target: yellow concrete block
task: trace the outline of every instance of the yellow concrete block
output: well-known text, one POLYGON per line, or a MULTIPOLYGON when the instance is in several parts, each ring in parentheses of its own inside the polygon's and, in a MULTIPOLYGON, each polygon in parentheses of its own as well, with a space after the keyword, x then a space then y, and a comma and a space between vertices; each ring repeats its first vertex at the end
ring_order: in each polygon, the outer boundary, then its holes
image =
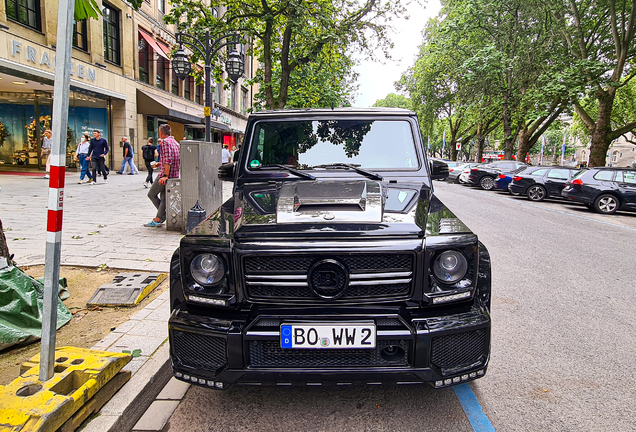
POLYGON ((71 347, 61 347, 56 350, 55 372, 52 378, 45 382, 39 381, 39 355, 34 357, 21 367, 22 375, 7 386, 0 386, 0 432, 29 432, 33 431, 54 432, 68 420, 120 371, 132 358, 130 354, 115 353, 71 347))

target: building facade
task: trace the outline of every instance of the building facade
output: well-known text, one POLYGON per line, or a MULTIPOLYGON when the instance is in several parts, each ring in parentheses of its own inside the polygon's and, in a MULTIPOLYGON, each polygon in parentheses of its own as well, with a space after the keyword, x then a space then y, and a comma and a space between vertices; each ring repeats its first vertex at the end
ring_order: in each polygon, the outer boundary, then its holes
MULTIPOLYGON (((137 166, 142 166, 141 148, 150 136, 156 140, 158 127, 162 123, 170 124, 176 139, 204 139, 204 85, 197 85, 193 77, 182 81, 175 77, 169 59, 175 42, 174 27, 163 24, 163 15, 169 11, 168 0, 146 0, 138 12, 119 0, 99 2, 103 16, 74 24, 73 35, 70 106, 67 136, 67 165, 73 166, 73 153, 82 134, 98 129, 111 145, 112 150, 108 160, 109 166, 118 168, 122 158, 122 136, 128 136, 133 145, 137 166)), ((52 0, 2 0, 0 6, 0 164, 22 167, 43 167, 43 162, 39 157, 43 129, 56 126, 52 106, 58 3, 52 0)), ((255 61, 245 55, 245 75, 227 90, 222 82, 213 87, 213 96, 221 115, 212 118, 213 141, 235 145, 241 138, 255 90, 244 82, 254 74, 255 61)))

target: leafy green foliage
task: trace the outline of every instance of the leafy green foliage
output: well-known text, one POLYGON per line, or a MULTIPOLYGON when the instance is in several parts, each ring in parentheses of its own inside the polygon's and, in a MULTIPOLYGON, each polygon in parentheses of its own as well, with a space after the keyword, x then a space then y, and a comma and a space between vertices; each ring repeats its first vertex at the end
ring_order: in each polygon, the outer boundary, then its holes
MULTIPOLYGON (((348 54, 353 49, 372 55, 375 49, 379 48, 387 54, 391 46, 386 34, 388 23, 392 17, 401 14, 404 10, 399 1, 382 3, 375 0, 367 0, 360 2, 356 0, 241 0, 211 0, 209 6, 197 0, 184 0, 174 5, 170 13, 164 17, 165 22, 177 25, 179 31, 186 31, 201 41, 208 30, 215 36, 238 31, 250 45, 251 52, 259 61, 259 73, 251 80, 259 85, 260 91, 258 95, 264 108, 277 109, 289 106, 306 106, 346 104, 352 91, 350 75, 352 62, 348 54), (214 10, 226 10, 221 16, 215 16, 214 10), (321 88, 326 91, 319 95, 321 88)), ((193 61, 201 60, 194 54, 193 61)))
POLYGON ((403 95, 398 95, 394 93, 390 93, 383 99, 379 99, 372 105, 375 107, 393 107, 398 108, 411 109, 411 102, 408 98, 403 95))

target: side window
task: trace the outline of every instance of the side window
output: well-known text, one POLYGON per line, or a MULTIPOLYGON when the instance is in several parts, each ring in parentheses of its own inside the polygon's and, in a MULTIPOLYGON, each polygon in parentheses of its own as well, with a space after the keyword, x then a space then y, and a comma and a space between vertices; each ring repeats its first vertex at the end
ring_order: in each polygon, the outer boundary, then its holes
POLYGON ((611 181, 613 177, 614 173, 614 171, 606 170, 602 170, 597 172, 594 176, 595 180, 606 181, 611 181))
POLYGON ((625 183, 636 184, 636 171, 624 171, 623 174, 623 180, 625 183))
POLYGON ((567 180, 569 177, 569 171, 564 169, 553 169, 548 173, 548 178, 561 179, 567 180))
POLYGON ((539 169, 534 171, 529 175, 536 176, 544 176, 547 171, 547 169, 539 169))

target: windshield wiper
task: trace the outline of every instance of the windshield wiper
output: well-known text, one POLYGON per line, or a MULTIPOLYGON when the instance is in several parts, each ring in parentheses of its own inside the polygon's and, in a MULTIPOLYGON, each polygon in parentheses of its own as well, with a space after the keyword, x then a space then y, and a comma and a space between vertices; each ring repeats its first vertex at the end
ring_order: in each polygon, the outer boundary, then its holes
POLYGON ((312 168, 327 168, 325 169, 334 168, 348 168, 353 170, 370 178, 377 180, 383 180, 383 178, 380 174, 360 168, 354 164, 350 164, 346 163, 336 162, 337 163, 332 163, 312 166, 312 168))
POLYGON ((312 175, 281 164, 270 164, 268 165, 262 165, 258 168, 260 169, 270 167, 277 167, 285 170, 300 177, 303 177, 311 180, 315 180, 317 178, 316 177, 312 175))

